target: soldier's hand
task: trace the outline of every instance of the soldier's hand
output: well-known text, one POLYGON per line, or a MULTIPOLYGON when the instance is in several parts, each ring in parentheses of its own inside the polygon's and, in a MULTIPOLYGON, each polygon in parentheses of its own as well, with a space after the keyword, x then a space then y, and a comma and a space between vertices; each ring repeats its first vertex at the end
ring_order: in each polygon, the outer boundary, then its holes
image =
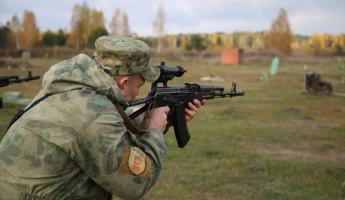
POLYGON ((150 116, 148 120, 148 127, 151 128, 156 128, 162 132, 166 129, 167 123, 167 117, 169 110, 171 109, 167 106, 163 107, 160 107, 156 108, 151 111, 150 116))
POLYGON ((188 103, 187 107, 185 109, 186 117, 186 121, 189 121, 193 119, 197 113, 198 109, 207 102, 206 101, 204 98, 202 101, 197 100, 199 99, 194 99, 193 101, 188 103))

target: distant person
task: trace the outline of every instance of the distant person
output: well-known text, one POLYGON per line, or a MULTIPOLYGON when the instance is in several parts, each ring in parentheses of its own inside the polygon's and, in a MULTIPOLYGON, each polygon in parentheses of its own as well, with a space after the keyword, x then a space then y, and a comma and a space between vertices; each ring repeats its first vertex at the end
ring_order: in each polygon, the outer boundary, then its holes
MULTIPOLYGON (((120 113, 121 107, 126 107, 128 101, 137 97, 139 89, 147 81, 153 82, 160 76, 160 69, 149 65, 149 46, 141 41, 126 37, 104 36, 97 39, 95 44, 96 50, 94 58, 81 54, 52 66, 45 74, 43 80, 43 88, 34 99, 37 104, 32 107, 10 127, 0 144, 0 199, 111 199, 113 195, 125 199, 137 199, 143 196, 152 186, 158 178, 162 165, 167 153, 166 139, 164 134, 167 124, 167 115, 169 107, 154 108, 147 117, 148 131, 142 135, 135 135, 129 132, 120 113)), ((205 101, 194 100, 186 107, 186 117, 189 121, 195 116, 198 109, 205 101)))

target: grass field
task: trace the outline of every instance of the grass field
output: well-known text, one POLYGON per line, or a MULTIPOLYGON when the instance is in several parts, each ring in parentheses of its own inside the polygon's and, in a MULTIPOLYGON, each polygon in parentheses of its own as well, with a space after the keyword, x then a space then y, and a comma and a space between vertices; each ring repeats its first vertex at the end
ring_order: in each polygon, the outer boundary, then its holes
MULTIPOLYGON (((246 63, 240 66, 209 65, 199 60, 194 62, 178 63, 174 61, 167 61, 168 65, 183 65, 188 71, 184 77, 172 81, 170 85, 180 85, 186 82, 199 82, 200 76, 218 75, 225 79, 224 83, 203 83, 223 86, 229 89, 232 81, 237 81, 238 87, 246 91, 246 96, 229 99, 217 99, 209 101, 199 112, 198 116, 188 125, 192 138, 188 145, 182 149, 177 148, 172 129, 168 134, 169 153, 159 180, 144 199, 260 199, 270 199, 274 200, 285 199, 298 199, 302 200, 311 199, 328 200, 342 199, 342 191, 341 186, 345 178, 345 97, 314 95, 303 95, 304 63, 282 63, 278 75, 269 78, 268 82, 260 82, 259 77, 263 71, 268 72, 269 63, 259 62, 246 63)), ((345 85, 340 83, 342 74, 336 70, 336 60, 325 63, 309 65, 309 69, 321 74, 323 80, 331 82, 336 93, 345 93, 345 85)), ((27 83, 0 88, 0 96, 5 91, 15 90, 23 92, 27 98, 33 97, 40 87, 40 80, 27 83)), ((19 106, 4 104, 4 109, 0 110, 0 133, 3 133, 8 122, 19 106)), ((58 60, 38 59, 32 59, 28 61, 31 65, 34 73, 42 75, 47 68, 58 60)), ((0 68, 0 74, 17 74, 26 75, 24 71, 17 69, 0 68)), ((149 87, 148 83, 141 95, 145 94, 149 87)))

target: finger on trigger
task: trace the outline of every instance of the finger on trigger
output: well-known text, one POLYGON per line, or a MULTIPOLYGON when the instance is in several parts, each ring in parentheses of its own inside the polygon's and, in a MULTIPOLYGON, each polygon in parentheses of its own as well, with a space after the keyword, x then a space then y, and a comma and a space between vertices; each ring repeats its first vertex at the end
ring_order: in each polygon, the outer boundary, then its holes
POLYGON ((188 105, 189 109, 192 110, 197 110, 197 108, 193 103, 189 102, 188 105))
POLYGON ((197 99, 193 99, 193 103, 198 109, 201 105, 201 102, 197 99))
POLYGON ((185 110, 186 114, 190 116, 194 116, 196 113, 196 111, 191 109, 187 109, 187 107, 185 110))

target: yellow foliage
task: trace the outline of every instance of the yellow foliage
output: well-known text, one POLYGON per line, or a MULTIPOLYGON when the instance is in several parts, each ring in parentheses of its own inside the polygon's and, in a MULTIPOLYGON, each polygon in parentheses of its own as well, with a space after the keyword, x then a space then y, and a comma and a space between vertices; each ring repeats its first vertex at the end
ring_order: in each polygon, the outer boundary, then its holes
POLYGON ((34 13, 30 11, 24 11, 24 15, 23 20, 21 36, 22 45, 21 47, 23 48, 30 49, 34 47, 37 43, 39 40, 39 31, 36 25, 36 19, 34 13))

